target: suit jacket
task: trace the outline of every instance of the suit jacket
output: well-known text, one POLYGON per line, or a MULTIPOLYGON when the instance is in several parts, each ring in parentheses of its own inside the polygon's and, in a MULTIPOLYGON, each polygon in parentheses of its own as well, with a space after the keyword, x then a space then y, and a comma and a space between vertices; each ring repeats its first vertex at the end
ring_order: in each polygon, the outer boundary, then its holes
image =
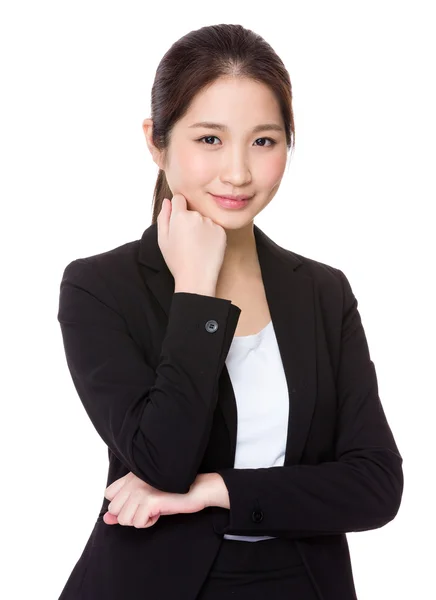
POLYGON ((354 294, 343 271, 280 247, 254 224, 255 241, 266 295, 288 385, 290 409, 284 466, 253 469, 234 469, 238 409, 225 362, 241 311, 231 300, 185 292, 174 294, 174 279, 158 246, 156 222, 146 229, 140 239, 94 256, 74 260, 66 266, 61 282, 58 314, 69 371, 85 410, 109 451, 107 486, 130 471, 154 487, 168 492, 187 493, 198 472, 219 472, 228 487, 231 508, 209 507, 197 513, 161 516, 154 526, 141 529, 118 525, 107 526, 103 520, 109 501, 104 498, 92 532, 59 598, 63 600, 163 600, 194 600, 207 576, 225 533, 284 537, 295 540, 320 600, 351 600, 356 598, 346 533, 380 528, 393 519, 399 510, 403 491, 402 460, 378 396, 377 379, 354 294))

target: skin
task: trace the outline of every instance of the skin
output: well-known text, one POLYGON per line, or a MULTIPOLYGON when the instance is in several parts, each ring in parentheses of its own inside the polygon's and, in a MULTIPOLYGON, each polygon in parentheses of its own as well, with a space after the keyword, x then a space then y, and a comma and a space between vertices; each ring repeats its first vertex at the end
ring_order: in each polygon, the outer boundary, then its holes
POLYGON ((286 167, 288 155, 284 125, 277 99, 268 87, 261 83, 246 78, 222 77, 196 95, 184 117, 175 124, 172 131, 169 146, 165 151, 159 151, 152 143, 152 119, 143 120, 143 129, 148 147, 154 161, 165 172, 168 183, 173 194, 180 193, 186 197, 188 210, 195 210, 210 218, 226 230, 227 245, 218 283, 246 275, 256 274, 259 270, 253 227, 253 220, 271 201, 277 192, 286 167), (245 209, 235 211, 221 208, 212 197, 211 193, 218 195, 255 195, 245 209), (228 131, 220 131, 209 127, 190 128, 191 124, 206 121, 227 125, 228 131), (253 134, 253 127, 268 123, 275 123, 281 127, 281 131, 260 131, 253 134), (265 138, 270 138, 276 141, 274 146, 265 138))
MULTIPOLYGON (((188 210, 195 210, 208 217, 225 229, 228 243, 216 286, 238 278, 255 276, 260 272, 253 229, 254 219, 271 201, 277 192, 286 168, 288 154, 284 125, 277 99, 266 85, 246 78, 226 77, 217 80, 197 94, 185 115, 173 127, 169 147, 163 151, 158 150, 152 143, 152 119, 143 120, 143 129, 147 145, 154 161, 164 172, 173 195, 180 192, 186 199, 188 210), (231 210, 220 208, 211 195, 254 195, 245 209, 231 210), (191 128, 190 125, 205 121, 222 124, 228 127, 224 132, 211 127, 191 128), (280 130, 263 130, 253 133, 253 127, 271 122, 279 126, 280 130)), ((196 512, 208 506, 217 506, 230 509, 229 495, 223 479, 218 473, 199 474, 187 494, 168 493, 157 490, 130 472, 105 489, 105 497, 111 500, 108 511, 104 516, 104 523, 148 527, 154 525, 161 515, 196 512)))
POLYGON ((109 525, 135 526, 137 528, 146 528, 154 525, 161 515, 198 512, 209 506, 218 506, 223 508, 230 509, 230 502, 227 488, 221 476, 217 473, 199 473, 190 488, 189 492, 185 494, 163 492, 151 486, 130 472, 125 476, 113 482, 105 491, 105 497, 111 501, 103 518, 104 522, 109 525))

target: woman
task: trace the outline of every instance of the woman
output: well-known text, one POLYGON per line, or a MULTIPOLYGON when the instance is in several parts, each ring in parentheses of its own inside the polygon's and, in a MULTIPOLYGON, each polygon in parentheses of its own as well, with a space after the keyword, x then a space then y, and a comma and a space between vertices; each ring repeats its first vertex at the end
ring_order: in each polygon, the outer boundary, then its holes
POLYGON ((352 289, 343 271, 279 247, 252 222, 276 195, 295 139, 290 77, 281 60, 262 38, 238 25, 216 25, 190 32, 171 47, 158 66, 152 92, 152 116, 143 123, 146 142, 159 169, 152 222, 139 239, 100 254, 72 261, 63 272, 58 313, 69 370, 83 405, 109 451, 108 487, 92 533, 61 594, 61 600, 248 599, 350 600, 356 597, 346 533, 382 527, 397 515, 403 492, 402 460, 379 400, 376 375, 352 289))

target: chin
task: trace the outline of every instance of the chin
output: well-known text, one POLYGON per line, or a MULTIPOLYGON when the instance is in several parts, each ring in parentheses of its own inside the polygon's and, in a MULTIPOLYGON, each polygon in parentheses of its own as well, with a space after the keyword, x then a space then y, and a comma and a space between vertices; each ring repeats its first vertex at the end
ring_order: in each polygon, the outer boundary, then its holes
POLYGON ((238 230, 249 227, 252 227, 253 222, 253 218, 246 215, 243 218, 242 215, 236 215, 230 214, 229 216, 222 218, 218 216, 211 215, 210 218, 217 224, 221 226, 226 230, 238 230))

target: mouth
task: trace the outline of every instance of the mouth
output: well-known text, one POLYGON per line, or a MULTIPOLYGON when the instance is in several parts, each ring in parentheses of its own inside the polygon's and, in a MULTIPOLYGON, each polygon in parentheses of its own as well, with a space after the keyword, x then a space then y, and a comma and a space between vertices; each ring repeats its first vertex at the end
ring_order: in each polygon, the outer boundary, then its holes
POLYGON ((253 197, 243 197, 243 199, 235 199, 227 197, 218 196, 211 194, 211 195, 217 203, 220 206, 224 208, 235 209, 245 208, 253 197))

